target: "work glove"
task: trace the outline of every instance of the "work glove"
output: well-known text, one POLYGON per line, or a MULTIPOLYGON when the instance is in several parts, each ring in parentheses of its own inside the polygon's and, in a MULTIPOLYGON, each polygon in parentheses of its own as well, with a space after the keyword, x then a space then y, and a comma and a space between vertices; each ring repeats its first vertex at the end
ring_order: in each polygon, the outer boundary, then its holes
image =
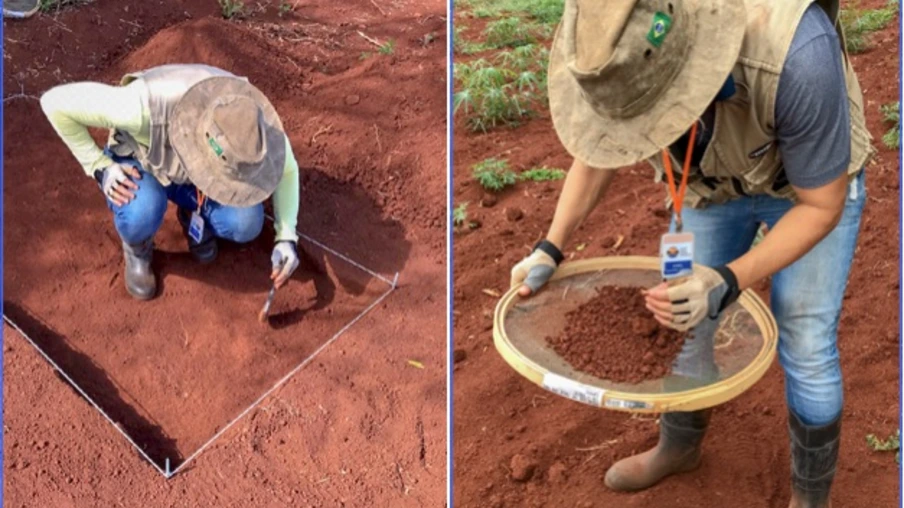
POLYGON ((272 268, 271 277, 277 289, 286 283, 299 264, 299 259, 295 242, 286 240, 282 240, 277 242, 272 252, 271 259, 272 268))
POLYGON ((104 169, 95 171, 94 176, 105 196, 118 206, 122 206, 128 203, 136 197, 132 191, 138 190, 138 184, 133 180, 139 180, 143 177, 137 168, 131 166, 114 163, 104 169))
POLYGON ((531 254, 513 267, 511 274, 511 288, 519 284, 524 284, 519 292, 520 296, 528 296, 536 292, 547 283, 554 273, 558 265, 564 258, 560 250, 550 242, 545 240, 538 243, 531 254))
POLYGON ((726 307, 738 299, 740 293, 736 276, 726 265, 714 268, 695 267, 694 274, 682 282, 670 287, 665 283, 644 292, 648 309, 652 311, 657 320, 665 326, 680 331, 691 330, 706 318, 716 319, 726 307))

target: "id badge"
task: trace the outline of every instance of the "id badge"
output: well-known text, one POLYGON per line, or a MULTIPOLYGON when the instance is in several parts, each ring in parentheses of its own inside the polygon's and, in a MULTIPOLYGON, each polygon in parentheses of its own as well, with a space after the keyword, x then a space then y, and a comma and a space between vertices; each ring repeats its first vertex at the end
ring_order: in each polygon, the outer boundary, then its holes
POLYGON ((660 253, 662 277, 666 280, 689 276, 693 274, 694 237, 693 233, 669 233, 662 236, 660 253))
POLYGON ((189 228, 188 233, 191 239, 196 243, 200 243, 203 237, 205 222, 204 224, 204 220, 196 210, 191 216, 189 228))

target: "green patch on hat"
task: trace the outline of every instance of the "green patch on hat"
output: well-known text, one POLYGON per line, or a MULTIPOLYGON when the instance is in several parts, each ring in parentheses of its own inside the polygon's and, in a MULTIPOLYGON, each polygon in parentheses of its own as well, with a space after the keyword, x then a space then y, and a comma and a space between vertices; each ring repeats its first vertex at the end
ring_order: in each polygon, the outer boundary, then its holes
POLYGON ((672 18, 664 13, 660 12, 655 12, 651 28, 647 35, 648 41, 655 47, 660 47, 670 29, 672 22, 672 18))
POLYGON ((208 142, 210 146, 218 157, 222 155, 223 154, 223 150, 221 146, 217 143, 215 139, 211 137, 212 138, 208 138, 208 142))

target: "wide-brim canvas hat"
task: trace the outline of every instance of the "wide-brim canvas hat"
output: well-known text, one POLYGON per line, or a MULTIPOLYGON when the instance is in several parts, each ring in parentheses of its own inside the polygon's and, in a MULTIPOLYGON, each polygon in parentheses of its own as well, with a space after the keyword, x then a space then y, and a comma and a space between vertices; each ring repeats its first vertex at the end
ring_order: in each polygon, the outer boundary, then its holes
POLYGON ((721 89, 738 59, 746 28, 746 11, 742 0, 568 0, 551 49, 548 77, 549 102, 554 127, 563 145, 572 156, 593 168, 614 168, 627 166, 649 158, 680 138, 702 114, 721 89))
POLYGON ((40 0, 3 0, 3 14, 4 18, 27 18, 35 14, 40 9, 40 0))
POLYGON ((267 98, 244 78, 225 76, 217 76, 202 80, 191 87, 174 107, 168 123, 168 136, 171 145, 179 157, 188 177, 202 193, 221 204, 237 207, 248 207, 262 202, 274 192, 283 175, 286 157, 286 139, 279 116, 267 98))

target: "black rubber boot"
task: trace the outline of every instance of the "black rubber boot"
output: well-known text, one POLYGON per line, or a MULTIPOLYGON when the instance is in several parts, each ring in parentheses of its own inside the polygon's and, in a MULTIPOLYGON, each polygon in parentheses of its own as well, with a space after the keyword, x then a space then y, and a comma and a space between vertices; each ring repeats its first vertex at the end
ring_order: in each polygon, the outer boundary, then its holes
POLYGON ((791 446, 792 497, 789 508, 824 508, 830 506, 830 491, 835 472, 840 443, 841 415, 827 425, 817 426, 806 426, 795 413, 789 411, 789 423, 791 446))
POLYGON ((125 275, 124 280, 126 288, 130 295, 139 300, 148 300, 154 297, 156 293, 156 280, 151 265, 153 249, 153 240, 152 238, 138 244, 130 244, 123 242, 123 247, 125 263, 125 275))
POLYGON ((209 227, 205 227, 202 237, 201 242, 195 242, 189 234, 190 221, 192 212, 179 208, 177 211, 177 217, 183 228, 184 233, 188 242, 189 250, 196 261, 202 264, 207 264, 212 262, 216 259, 218 252, 218 246, 214 235, 209 227))
POLYGON ((607 471, 604 483, 611 489, 617 491, 635 491, 649 488, 668 476, 697 469, 701 461, 701 446, 709 422, 710 410, 703 411, 667 413, 662 414, 660 420, 660 438, 656 447, 643 453, 620 460, 607 471))

